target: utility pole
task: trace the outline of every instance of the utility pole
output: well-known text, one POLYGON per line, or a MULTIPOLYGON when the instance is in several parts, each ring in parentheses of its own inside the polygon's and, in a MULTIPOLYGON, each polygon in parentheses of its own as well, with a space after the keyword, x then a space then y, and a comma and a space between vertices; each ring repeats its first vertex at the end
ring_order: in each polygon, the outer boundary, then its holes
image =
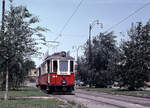
MULTIPOLYGON (((4 38, 5 25, 4 23, 5 21, 5 0, 3 0, 2 3, 2 22, 1 31, 4 38)), ((8 75, 9 77, 8 73, 9 75, 8 68, 8 60, 6 60, 6 66, 7 64, 6 73, 6 80, 5 93, 4 99, 7 100, 8 100, 8 75)))
MULTIPOLYGON (((5 8, 5 0, 3 0, 2 3, 2 20, 1 31, 1 35, 5 35, 4 34, 4 20, 5 8)), ((4 78, 4 72, 2 72, 2 78, 4 78)), ((2 87, 2 91, 4 88, 5 87, 2 87)), ((3 36, 0 38, 2 39, 3 36)))
POLYGON ((73 46, 72 48, 76 50, 76 58, 78 62, 78 56, 80 47, 82 50, 82 46, 80 45, 78 46, 73 46))
MULTIPOLYGON (((97 20, 93 21, 93 22, 89 24, 89 59, 88 63, 89 67, 89 71, 91 71, 92 67, 92 60, 93 62, 92 57, 92 49, 91 46, 92 48, 91 43, 91 34, 92 28, 96 25, 97 25, 101 24, 100 28, 101 27, 102 29, 103 25, 102 23, 99 23, 99 20, 97 20)), ((92 84, 92 79, 93 73, 91 72, 90 87, 92 84)))
POLYGON ((92 29, 96 23, 96 25, 97 25, 101 24, 100 28, 101 27, 102 29, 103 25, 102 23, 99 23, 99 20, 97 20, 93 21, 93 22, 89 24, 89 66, 92 67, 90 65, 92 61, 92 56, 91 43, 91 33, 92 29))
POLYGON ((78 46, 73 46, 72 49, 74 49, 76 52, 76 65, 73 66, 77 67, 76 66, 78 67, 74 70, 76 70, 75 73, 75 77, 76 77, 79 70, 78 66, 79 68, 79 55, 78 57, 79 53, 79 49, 81 48, 81 51, 83 47, 80 45, 78 46))
POLYGON ((3 0, 2 3, 2 23, 1 30, 4 35, 4 21, 5 9, 5 0, 3 0))
POLYGON ((90 24, 89 27, 89 66, 91 69, 91 63, 92 59, 90 58, 92 58, 91 45, 91 36, 92 24, 90 24))
MULTIPOLYGON (((2 22, 1 31, 4 38, 5 24, 4 26, 5 18, 5 0, 3 0, 2 3, 2 22)), ((7 64, 6 73, 6 80, 5 93, 4 99, 7 100, 8 100, 8 73, 9 75, 8 70, 8 60, 6 60, 6 66, 7 64)))
MULTIPOLYGON (((5 0, 3 0, 2 3, 2 22, 1 31, 4 38, 4 33, 5 27, 4 23, 5 19, 5 0)), ((7 64, 6 73, 6 80, 5 93, 4 99, 7 100, 8 100, 8 60, 6 60, 6 66, 7 64)))

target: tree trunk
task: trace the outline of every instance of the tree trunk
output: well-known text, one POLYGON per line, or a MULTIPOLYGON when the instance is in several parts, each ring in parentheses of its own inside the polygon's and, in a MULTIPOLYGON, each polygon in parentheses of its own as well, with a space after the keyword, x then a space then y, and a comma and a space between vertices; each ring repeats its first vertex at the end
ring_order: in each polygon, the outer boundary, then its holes
POLYGON ((7 60, 6 67, 6 87, 4 99, 7 100, 8 100, 8 76, 9 72, 8 67, 8 62, 7 60))

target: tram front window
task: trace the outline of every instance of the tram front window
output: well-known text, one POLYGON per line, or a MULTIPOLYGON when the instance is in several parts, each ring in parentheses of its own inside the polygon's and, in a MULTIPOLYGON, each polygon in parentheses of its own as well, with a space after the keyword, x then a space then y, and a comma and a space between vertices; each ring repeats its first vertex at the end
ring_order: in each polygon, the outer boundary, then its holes
POLYGON ((57 62, 57 61, 53 61, 53 72, 57 72, 57 67, 58 69, 57 62))
POLYGON ((68 70, 68 61, 60 61, 60 72, 67 72, 68 70))

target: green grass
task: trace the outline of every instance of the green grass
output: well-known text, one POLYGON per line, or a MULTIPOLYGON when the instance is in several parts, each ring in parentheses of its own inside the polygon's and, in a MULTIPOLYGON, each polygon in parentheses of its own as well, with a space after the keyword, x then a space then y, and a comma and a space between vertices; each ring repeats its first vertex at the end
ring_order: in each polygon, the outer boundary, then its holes
POLYGON ((12 90, 8 92, 9 94, 9 100, 5 101, 4 99, 3 101, 3 98, 5 91, 0 91, 0 108, 63 108, 61 107, 66 108, 70 108, 69 106, 60 100, 58 99, 53 98, 47 99, 29 99, 31 98, 27 99, 23 98, 24 97, 31 97, 29 96, 37 97, 41 96, 42 97, 48 96, 48 95, 42 92, 38 89, 29 87, 24 87, 17 90, 16 91, 12 90), (15 98, 18 97, 20 98, 15 98))
MULTIPOLYGON (((9 90, 8 95, 9 98, 19 97, 23 97, 34 96, 46 96, 48 95, 40 91, 36 88, 28 87, 23 87, 17 90, 9 90)), ((0 98, 3 98, 4 96, 5 91, 0 91, 0 98)))
POLYGON ((61 101, 56 100, 58 99, 18 99, 16 100, 7 100, 9 101, 0 100, 0 108, 63 108, 60 106, 67 106, 61 101))
POLYGON ((88 91, 95 91, 104 92, 117 95, 128 95, 141 96, 150 96, 150 91, 144 90, 131 91, 118 89, 108 88, 92 88, 84 87, 80 87, 80 89, 84 89, 88 91))

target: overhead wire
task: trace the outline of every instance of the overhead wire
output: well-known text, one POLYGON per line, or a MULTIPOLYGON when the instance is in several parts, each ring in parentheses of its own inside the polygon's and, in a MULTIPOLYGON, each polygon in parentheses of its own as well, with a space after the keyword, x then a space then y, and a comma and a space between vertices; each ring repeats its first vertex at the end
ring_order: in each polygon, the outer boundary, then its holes
POLYGON ((81 0, 73 12, 64 25, 62 29, 61 28, 59 35, 53 40, 56 41, 61 35, 62 37, 62 33, 65 29, 75 14, 78 10, 82 4, 84 0, 81 0))
POLYGON ((145 4, 141 7, 136 10, 126 17, 117 23, 110 27, 110 28, 106 30, 107 31, 103 33, 106 33, 119 25, 123 22, 127 20, 129 18, 134 15, 141 10, 147 6, 150 5, 150 2, 149 2, 145 4))

